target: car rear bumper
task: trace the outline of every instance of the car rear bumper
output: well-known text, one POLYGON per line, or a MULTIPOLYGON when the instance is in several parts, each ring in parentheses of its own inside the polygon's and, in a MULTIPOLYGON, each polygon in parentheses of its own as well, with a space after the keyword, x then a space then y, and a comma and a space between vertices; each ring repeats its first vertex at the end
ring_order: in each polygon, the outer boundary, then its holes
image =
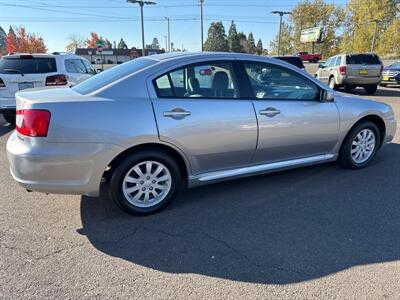
POLYGON ((6 111, 12 111, 16 109, 16 102, 15 97, 0 97, 0 113, 2 113, 6 111))
POLYGON ((98 196, 102 176, 109 162, 123 149, 115 145, 105 144, 83 143, 48 143, 43 140, 21 137, 15 132, 10 137, 7 143, 7 153, 10 166, 10 171, 15 180, 22 186, 27 189, 46 193, 67 194, 79 194, 91 196, 98 196))
POLYGON ((381 77, 353 77, 347 76, 349 77, 343 77, 341 78, 341 82, 339 82, 339 84, 348 85, 360 86, 367 85, 378 85, 381 81, 381 77))

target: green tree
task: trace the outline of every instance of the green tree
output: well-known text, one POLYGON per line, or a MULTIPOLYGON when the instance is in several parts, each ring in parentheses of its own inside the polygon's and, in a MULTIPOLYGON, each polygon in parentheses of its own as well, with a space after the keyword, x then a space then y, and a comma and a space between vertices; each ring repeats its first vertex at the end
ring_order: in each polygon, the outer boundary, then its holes
MULTIPOLYGON (((326 3, 325 0, 302 0, 299 4, 294 7, 290 16, 292 41, 295 51, 307 51, 311 52, 311 44, 304 44, 300 42, 301 31, 305 29, 316 27, 323 27, 323 43, 315 45, 315 52, 324 53, 327 57, 335 54, 339 51, 338 46, 339 32, 345 19, 345 10, 341 7, 333 5, 335 4, 326 3)), ((361 0, 363 3, 371 0, 361 0)))
POLYGON ((160 45, 157 37, 154 37, 152 41, 151 48, 152 49, 160 49, 160 45))
POLYGON ((398 58, 400 55, 400 18, 395 18, 390 24, 379 39, 379 43, 377 43, 377 52, 383 56, 389 58, 398 58))
POLYGON ((124 40, 122 39, 124 38, 121 38, 119 43, 118 44, 117 48, 122 49, 128 49, 128 47, 124 40))
POLYGON ((3 28, 0 25, 0 54, 6 51, 6 45, 7 35, 3 28))
POLYGON ((237 32, 236 26, 234 23, 234 21, 232 21, 230 28, 229 28, 227 40, 228 40, 229 51, 232 52, 240 53, 243 52, 243 46, 241 45, 239 36, 237 32))
POLYGON ((256 47, 254 37, 251 31, 248 36, 248 46, 249 48, 248 53, 252 54, 256 53, 256 47))
POLYGON ((256 46, 256 52, 258 55, 262 55, 264 51, 263 44, 261 39, 259 39, 256 46))
MULTIPOLYGON (((292 27, 288 24, 284 22, 282 24, 281 36, 280 47, 280 55, 292 54, 292 53, 296 52, 295 47, 293 41, 292 33, 293 31, 292 27)), ((270 42, 270 54, 275 55, 279 54, 278 53, 278 33, 275 38, 270 42)))
POLYGON ((243 49, 242 53, 247 53, 249 52, 249 48, 248 44, 247 37, 243 32, 239 32, 238 35, 240 42, 241 45, 243 49))
MULTIPOLYGON (((399 0, 370 0, 366 1, 354 0, 350 0, 346 7, 347 12, 346 25, 346 30, 340 42, 340 49, 344 52, 370 52, 374 32, 375 24, 374 20, 378 20, 379 22, 377 26, 377 37, 375 45, 380 45, 376 48, 379 54, 383 55, 391 51, 390 47, 386 47, 382 42, 388 42, 388 34, 385 32, 390 28, 391 32, 396 32, 396 17, 397 5, 400 3, 399 0)), ((400 47, 398 43, 396 47, 400 47)))
POLYGON ((105 42, 105 48, 109 48, 108 49, 112 48, 112 44, 106 37, 105 42))
POLYGON ((225 52, 229 51, 229 48, 224 26, 223 26, 222 22, 212 22, 208 30, 208 36, 206 41, 204 45, 204 51, 221 52, 225 52))

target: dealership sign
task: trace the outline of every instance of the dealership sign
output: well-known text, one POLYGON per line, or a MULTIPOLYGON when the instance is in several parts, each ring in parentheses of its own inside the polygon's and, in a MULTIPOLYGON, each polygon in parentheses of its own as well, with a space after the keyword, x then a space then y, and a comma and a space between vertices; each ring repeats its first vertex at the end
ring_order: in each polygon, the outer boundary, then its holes
POLYGON ((322 27, 314 27, 316 28, 311 28, 304 30, 301 31, 301 35, 300 40, 302 43, 309 43, 314 42, 319 43, 322 41, 323 29, 322 27))

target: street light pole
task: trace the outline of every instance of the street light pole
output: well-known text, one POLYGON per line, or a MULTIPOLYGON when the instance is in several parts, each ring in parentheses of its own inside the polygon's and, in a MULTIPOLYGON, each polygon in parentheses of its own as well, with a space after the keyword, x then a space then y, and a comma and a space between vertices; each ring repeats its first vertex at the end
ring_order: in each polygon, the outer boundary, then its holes
POLYGON ((136 3, 140 5, 141 11, 141 22, 142 40, 142 56, 145 56, 145 46, 144 27, 144 20, 143 11, 144 5, 155 5, 156 3, 151 1, 135 0, 125 0, 129 3, 135 4, 136 3))
POLYGON ((371 21, 375 23, 374 31, 371 47, 371 51, 369 52, 373 53, 374 51, 376 40, 377 31, 378 23, 381 21, 376 19, 375 20, 371 21))
POLYGON ((204 36, 203 31, 204 33, 203 26, 203 19, 204 21, 203 12, 203 8, 204 0, 199 0, 200 4, 201 14, 201 50, 203 53, 204 49, 204 36))
POLYGON ((280 53, 281 36, 282 25, 282 21, 283 15, 289 14, 293 14, 291 12, 279 11, 274 11, 270 13, 274 14, 278 14, 280 17, 279 33, 278 38, 278 54, 277 54, 279 57, 280 53))
POLYGON ((169 17, 165 17, 165 18, 167 22, 167 38, 168 46, 166 50, 166 51, 171 52, 170 43, 171 42, 170 35, 170 19, 169 17))

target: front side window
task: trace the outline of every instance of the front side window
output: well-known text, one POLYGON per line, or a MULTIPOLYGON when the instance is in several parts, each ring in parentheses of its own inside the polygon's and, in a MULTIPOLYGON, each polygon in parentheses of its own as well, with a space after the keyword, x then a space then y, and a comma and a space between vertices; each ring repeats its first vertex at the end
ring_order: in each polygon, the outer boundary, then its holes
POLYGON ((88 74, 92 74, 92 75, 96 74, 96 72, 94 68, 88 61, 82 60, 82 62, 84 65, 86 69, 86 73, 88 74))
POLYGON ((157 78, 154 82, 155 89, 159 98, 237 98, 237 91, 232 65, 230 62, 209 62, 211 63, 194 64, 183 67, 172 71, 157 78))
POLYGON ((249 79, 255 98, 259 99, 278 100, 319 100, 319 90, 316 84, 303 76, 291 70, 278 66, 266 63, 250 62, 245 62, 244 67, 249 79))

